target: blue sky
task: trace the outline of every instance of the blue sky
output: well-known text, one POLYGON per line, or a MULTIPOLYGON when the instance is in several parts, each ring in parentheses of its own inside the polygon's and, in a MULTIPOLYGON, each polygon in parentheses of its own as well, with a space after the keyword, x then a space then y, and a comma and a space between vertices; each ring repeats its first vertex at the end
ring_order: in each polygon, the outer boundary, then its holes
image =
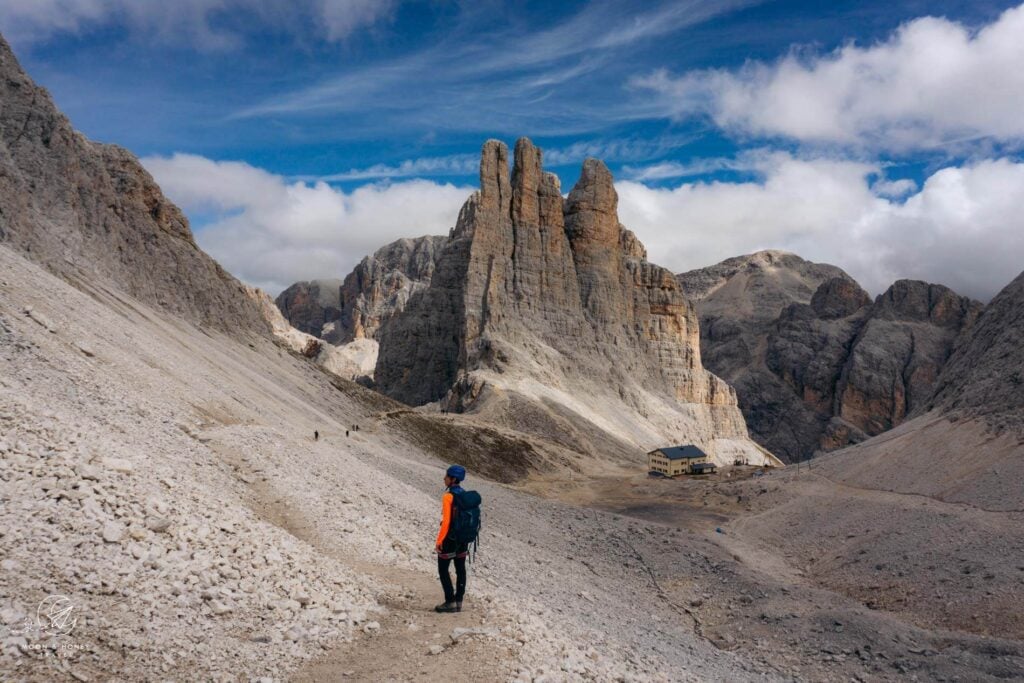
POLYGON ((1024 82, 1015 72, 1024 59, 1024 13, 1007 2, 814 2, 730 0, 667 2, 400 2, 396 0, 179 0, 7 0, 0 5, 0 28, 31 75, 50 90, 76 126, 93 139, 120 144, 134 151, 191 218, 200 243, 237 275, 274 292, 295 279, 344 275, 365 253, 396 237, 445 232, 474 184, 477 153, 484 139, 531 136, 568 191, 585 156, 603 157, 617 177, 623 219, 646 242, 652 260, 679 271, 761 248, 782 248, 845 267, 875 293, 897 277, 921 277, 985 299, 1024 267, 1023 225, 1011 209, 1024 194, 1021 153, 1024 82))

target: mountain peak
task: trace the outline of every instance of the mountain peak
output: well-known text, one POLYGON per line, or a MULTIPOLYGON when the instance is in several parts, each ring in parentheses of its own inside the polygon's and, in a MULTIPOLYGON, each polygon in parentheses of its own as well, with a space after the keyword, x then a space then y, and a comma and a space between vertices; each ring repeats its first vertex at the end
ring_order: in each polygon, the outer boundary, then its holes
POLYGON ((404 311, 386 323, 378 335, 381 345, 375 379, 386 394, 415 405, 438 401, 453 411, 485 411, 497 401, 514 401, 534 424, 546 424, 585 451, 589 439, 612 439, 623 454, 683 439, 703 444, 726 463, 739 456, 756 463, 772 460, 749 441, 731 388, 701 367, 696 315, 671 272, 645 261, 643 245, 619 223, 613 177, 604 162, 586 159, 578 182, 564 201, 555 175, 543 172, 543 153, 526 137, 516 142, 510 170, 507 147, 499 141, 487 141, 481 150, 481 188, 463 206, 456 229, 439 257, 429 286, 411 297, 404 311), (535 387, 552 387, 541 401, 535 387), (589 396, 586 407, 576 397, 589 396))

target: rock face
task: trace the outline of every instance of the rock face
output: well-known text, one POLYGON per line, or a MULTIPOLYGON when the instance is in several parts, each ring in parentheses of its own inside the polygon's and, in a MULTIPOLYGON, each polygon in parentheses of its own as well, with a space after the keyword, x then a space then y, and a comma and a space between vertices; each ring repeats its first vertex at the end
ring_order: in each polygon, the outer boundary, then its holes
POLYGON ((896 426, 931 396, 937 379, 956 342, 978 315, 980 305, 942 286, 907 280, 898 281, 873 302, 854 280, 835 266, 815 264, 783 252, 762 252, 678 276, 683 287, 696 301, 701 318, 702 350, 707 367, 734 385, 752 436, 783 459, 794 461, 863 440, 896 426))
POLYGON ((321 279, 317 280, 296 282, 280 293, 276 299, 275 304, 289 324, 304 333, 321 337, 325 324, 335 321, 341 316, 340 299, 341 279, 321 279))
POLYGON ((836 277, 849 279, 845 272, 835 266, 809 262, 794 254, 776 250, 765 250, 753 254, 731 258, 714 265, 678 275, 678 279, 687 297, 697 302, 701 317, 717 320, 728 318, 747 320, 773 321, 787 305, 795 302, 808 303, 814 293, 823 282, 836 277))
POLYGON ((980 418, 998 432, 1009 431, 1018 436, 1024 436, 1024 346, 1021 342, 1024 334, 1024 274, 1023 272, 987 305, 973 328, 957 347, 944 368, 937 383, 935 394, 928 403, 928 407, 956 417, 980 418))
POLYGON ((448 240, 447 236, 424 236, 413 239, 400 239, 377 250, 373 255, 365 257, 345 279, 340 289, 340 313, 333 329, 328 331, 323 337, 333 343, 343 343, 362 338, 374 339, 382 323, 397 313, 402 311, 412 294, 429 283, 439 256, 448 240))
POLYGON ((374 339, 382 323, 404 307, 412 294, 429 283, 438 257, 448 240, 447 236, 424 236, 416 239, 401 239, 384 246, 371 255, 364 258, 344 280, 319 280, 295 283, 279 295, 276 302, 280 310, 292 325, 303 332, 317 336, 333 344, 345 344, 358 339, 374 339))
POLYGON ((670 272, 646 261, 642 245, 617 220, 617 198, 608 169, 599 160, 587 159, 577 185, 563 201, 558 177, 542 170, 541 151, 525 138, 518 141, 510 174, 508 148, 499 141, 488 141, 481 152, 480 189, 468 199, 439 257, 429 286, 413 294, 403 312, 384 323, 378 335, 381 346, 374 380, 383 392, 413 406, 438 401, 449 410, 479 413, 575 446, 580 452, 612 451, 635 458, 639 450, 676 442, 699 443, 725 461, 741 456, 760 463, 769 458, 749 440, 731 388, 701 366, 697 315, 670 272))
POLYGON ((137 298, 199 324, 234 333, 248 331, 268 334, 267 325, 241 285, 197 247, 183 213, 163 196, 158 186, 132 155, 120 147, 93 143, 76 131, 55 106, 47 92, 34 84, 21 68, 6 42, 0 37, 0 240, 74 284, 107 282, 137 298))
POLYGON ((254 301, 269 324, 274 336, 287 347, 312 361, 325 370, 342 378, 356 380, 360 378, 367 379, 371 377, 376 363, 378 348, 377 342, 369 339, 360 339, 341 346, 325 343, 322 339, 297 329, 285 319, 278 306, 266 293, 257 288, 246 287, 247 294, 254 301))
MULTIPOLYGON (((1024 508, 1024 488, 1019 484, 1024 476, 1024 346, 1019 342, 1024 332, 1024 272, 992 299, 971 326, 966 326, 934 384, 934 394, 916 403, 910 418, 883 436, 861 443, 825 460, 820 466, 830 478, 859 488, 876 488, 920 495, 991 511, 1014 512, 1024 508)), ((902 315, 915 314, 918 326, 924 323, 923 288, 883 302, 886 311, 901 310, 902 315)), ((928 317, 953 325, 957 317, 956 300, 943 296, 929 298, 928 317)), ((996 587, 988 594, 998 596, 1004 595, 996 587)))

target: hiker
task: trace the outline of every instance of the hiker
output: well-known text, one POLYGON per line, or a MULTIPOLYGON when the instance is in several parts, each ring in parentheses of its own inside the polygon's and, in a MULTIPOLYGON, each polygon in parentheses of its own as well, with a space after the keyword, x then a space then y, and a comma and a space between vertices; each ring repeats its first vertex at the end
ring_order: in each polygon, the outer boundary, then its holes
POLYGON ((453 465, 447 469, 444 479, 445 491, 442 496, 442 518, 435 544, 440 579, 444 593, 445 602, 435 607, 436 612, 461 612, 466 584, 466 560, 469 553, 469 545, 477 540, 480 524, 480 495, 474 491, 465 491, 460 485, 466 475, 465 467, 453 465), (453 589, 449 567, 454 559, 457 583, 453 589))
POLYGON ((319 433, 318 430, 315 430, 314 433, 314 440, 317 441, 318 441, 319 437, 319 433))

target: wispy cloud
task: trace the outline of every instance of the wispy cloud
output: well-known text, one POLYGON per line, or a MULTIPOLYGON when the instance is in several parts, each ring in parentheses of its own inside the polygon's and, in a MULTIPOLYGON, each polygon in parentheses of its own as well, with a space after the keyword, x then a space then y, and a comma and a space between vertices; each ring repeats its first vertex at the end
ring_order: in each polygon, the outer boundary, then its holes
POLYGON ((371 25, 390 16, 396 7, 396 0, 176 0, 169 2, 146 0, 4 0, 0 5, 0 23, 7 38, 17 44, 31 44, 69 35, 79 35, 112 28, 127 28, 131 37, 140 40, 151 40, 178 45, 191 45, 201 50, 216 51, 235 49, 245 43, 244 33, 239 26, 247 21, 258 23, 263 29, 297 35, 309 32, 321 39, 332 41, 344 40, 360 27, 371 25))
MULTIPOLYGON (((573 143, 562 147, 547 148, 543 150, 543 164, 549 169, 579 164, 588 157, 599 158, 609 163, 634 162, 661 157, 693 141, 693 136, 673 135, 665 135, 646 139, 640 138, 598 139, 573 143)), ((393 164, 384 163, 323 175, 293 175, 291 180, 305 182, 343 182, 365 180, 420 177, 469 176, 478 173, 480 157, 479 153, 461 153, 456 154, 409 159, 393 164)))
POLYGON ((544 151, 543 156, 545 165, 555 167, 578 163, 589 157, 598 158, 610 163, 640 162, 662 157, 694 141, 695 135, 662 135, 649 138, 627 137, 615 139, 609 138, 598 139, 573 143, 567 146, 551 148, 544 151))
POLYGON ((359 180, 415 177, 458 176, 473 174, 478 170, 479 155, 467 154, 456 154, 436 157, 427 157, 405 160, 396 164, 377 164, 364 168, 318 176, 296 176, 294 180, 305 181, 337 182, 359 180))
POLYGON ((627 179, 643 182, 690 177, 701 176, 721 171, 751 170, 753 166, 749 163, 745 163, 735 158, 713 157, 696 159, 686 163, 674 161, 665 161, 643 166, 624 166, 622 176, 627 179))
POLYGON ((754 0, 689 0, 648 6, 631 3, 596 2, 550 28, 532 32, 514 24, 502 30, 488 24, 485 40, 481 40, 480 14, 469 14, 456 23, 448 35, 424 50, 387 62, 351 69, 316 84, 239 109, 230 118, 327 116, 340 113, 355 116, 365 111, 374 112, 359 123, 368 130, 400 126, 407 130, 481 130, 558 135, 586 132, 651 115, 650 98, 622 97, 622 88, 628 76, 626 68, 632 49, 758 1, 754 0))

